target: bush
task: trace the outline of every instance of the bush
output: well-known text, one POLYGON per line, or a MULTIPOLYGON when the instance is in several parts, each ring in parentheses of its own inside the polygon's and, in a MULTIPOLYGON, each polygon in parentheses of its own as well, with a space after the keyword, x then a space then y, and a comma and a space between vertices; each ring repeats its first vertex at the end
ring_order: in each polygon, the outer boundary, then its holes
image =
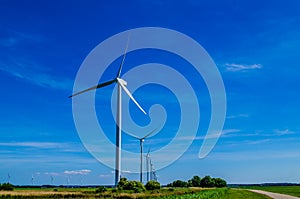
POLYGON ((103 186, 101 186, 97 188, 95 192, 98 193, 102 193, 108 190, 107 189, 107 188, 103 186))
POLYGON ((142 192, 146 190, 144 186, 141 182, 135 181, 127 181, 127 179, 125 178, 121 178, 117 186, 119 188, 117 189, 124 190, 132 190, 137 193, 138 193, 142 192))
POLYGON ((2 183, 4 184, 0 184, 0 190, 11 191, 14 189, 12 184, 8 183, 2 183))
POLYGON ((151 180, 152 181, 148 181, 145 186, 146 189, 149 190, 153 190, 160 189, 161 186, 159 182, 151 180))

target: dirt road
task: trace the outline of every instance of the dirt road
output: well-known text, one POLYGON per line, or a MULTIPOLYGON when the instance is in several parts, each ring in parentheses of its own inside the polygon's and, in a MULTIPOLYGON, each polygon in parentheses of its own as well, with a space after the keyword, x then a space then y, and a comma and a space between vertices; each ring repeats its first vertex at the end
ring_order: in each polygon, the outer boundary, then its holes
POLYGON ((299 197, 291 196, 283 194, 276 193, 264 191, 258 190, 248 190, 250 191, 265 195, 266 195, 274 199, 299 199, 299 197))

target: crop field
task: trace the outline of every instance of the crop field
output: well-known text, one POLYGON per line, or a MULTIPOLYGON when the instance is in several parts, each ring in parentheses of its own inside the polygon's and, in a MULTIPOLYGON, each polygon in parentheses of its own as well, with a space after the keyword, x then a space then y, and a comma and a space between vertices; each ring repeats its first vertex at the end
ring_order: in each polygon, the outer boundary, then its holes
POLYGON ((246 190, 241 189, 219 188, 206 189, 196 188, 176 188, 174 189, 164 188, 160 190, 151 191, 147 191, 142 193, 135 193, 128 191, 118 191, 114 189, 109 189, 102 193, 96 193, 95 190, 97 189, 87 188, 73 188, 42 189, 38 189, 25 188, 21 189, 16 189, 13 191, 0 191, 0 198, 9 199, 18 199, 49 198, 75 198, 80 199, 103 198, 111 199, 116 198, 125 198, 129 199, 146 198, 150 199, 154 198, 169 199, 189 198, 212 199, 236 199, 240 198, 247 199, 268 199, 270 198, 259 194, 250 192, 246 190))
POLYGON ((277 193, 285 194, 293 196, 300 197, 300 186, 246 186, 241 188, 249 189, 253 189, 267 191, 277 193))

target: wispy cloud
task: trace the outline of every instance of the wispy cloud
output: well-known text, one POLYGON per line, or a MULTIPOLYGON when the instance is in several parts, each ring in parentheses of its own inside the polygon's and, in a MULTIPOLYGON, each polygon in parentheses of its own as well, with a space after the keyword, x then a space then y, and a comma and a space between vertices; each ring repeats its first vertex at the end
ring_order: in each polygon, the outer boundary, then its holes
POLYGON ((16 47, 19 44, 29 43, 36 42, 40 42, 45 39, 44 38, 44 37, 40 35, 35 35, 23 32, 16 31, 11 29, 4 28, 0 28, 0 30, 2 34, 0 40, 0 46, 3 46, 8 48, 12 47, 16 47))
POLYGON ((230 119, 243 118, 247 118, 250 116, 247 114, 239 114, 237 115, 230 115, 225 118, 230 119))
POLYGON ((298 133, 297 132, 287 129, 281 130, 278 129, 274 130, 275 134, 280 136, 285 135, 290 135, 298 133))
POLYGON ((81 170, 67 170, 63 172, 64 174, 71 175, 86 175, 90 173, 92 171, 88 169, 83 169, 81 170))
POLYGON ((44 172, 45 175, 55 176, 59 176, 62 174, 58 172, 44 172))
MULTIPOLYGON (((53 67, 49 66, 48 62, 46 64, 36 60, 26 54, 22 50, 29 48, 33 46, 43 46, 46 39, 42 36, 29 34, 8 29, 4 29, 0 27, 0 30, 2 34, 0 38, 0 48, 3 52, 0 56, 0 73, 1 71, 20 79, 25 80, 31 83, 39 86, 51 88, 56 89, 71 90, 72 88, 73 80, 64 77, 60 77, 52 73, 56 71, 49 70, 49 68, 57 68, 57 66, 53 67)), ((40 49, 33 49, 36 51, 40 51, 40 49)))
POLYGON ((78 153, 82 152, 86 152, 85 151, 83 147, 80 143, 60 142, 0 142, 0 147, 6 147, 7 150, 1 152, 12 153, 17 153, 13 150, 9 150, 12 149, 7 147, 21 148, 19 147, 26 148, 33 148, 43 150, 43 149, 55 151, 60 150, 58 151, 65 152, 70 152, 70 153, 74 152, 78 153))
POLYGON ((1 63, 0 66, 0 70, 20 79, 25 80, 29 82, 39 86, 52 88, 55 89, 71 90, 72 88, 73 81, 69 79, 62 78, 56 77, 44 71, 41 71, 41 69, 46 67, 41 66, 37 66, 31 67, 36 64, 28 63, 26 63, 19 60, 19 62, 15 61, 11 61, 10 63, 1 63), (36 69, 39 68, 39 70, 36 69))
POLYGON ((42 148, 61 148, 66 146, 66 144, 64 143, 47 142, 46 142, 2 142, 1 144, 0 142, 0 146, 4 146, 19 147, 25 147, 42 148))
POLYGON ((252 70, 257 69, 261 69, 263 66, 260 64, 254 64, 250 65, 240 64, 230 63, 226 63, 225 66, 227 71, 233 72, 244 71, 252 70))

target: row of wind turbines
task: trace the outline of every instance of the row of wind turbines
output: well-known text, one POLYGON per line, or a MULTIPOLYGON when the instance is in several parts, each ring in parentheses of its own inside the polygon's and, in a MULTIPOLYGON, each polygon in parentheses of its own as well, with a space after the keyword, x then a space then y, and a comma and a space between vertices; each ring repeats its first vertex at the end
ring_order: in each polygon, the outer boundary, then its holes
MULTIPOLYGON (((115 185, 116 187, 119 181, 120 181, 121 175, 121 144, 122 122, 122 90, 125 91, 125 92, 141 111, 146 115, 146 113, 144 110, 135 99, 127 88, 127 82, 120 77, 126 56, 127 50, 128 49, 129 37, 128 38, 125 50, 123 56, 122 61, 119 67, 117 74, 115 78, 106 82, 102 83, 76 93, 75 93, 68 97, 71 98, 81 94, 92 90, 101 88, 105 87, 114 83, 116 83, 118 87, 117 90, 117 107, 116 114, 117 112, 116 119, 116 145, 115 168, 115 185)), ((142 137, 134 137, 140 141, 140 182, 142 182, 143 174, 143 144, 144 140, 153 134, 156 130, 156 129, 142 137)), ((153 173, 154 172, 149 172, 149 165, 151 165, 150 160, 149 152, 146 157, 148 156, 147 161, 147 182, 149 179, 149 173, 153 173)))

